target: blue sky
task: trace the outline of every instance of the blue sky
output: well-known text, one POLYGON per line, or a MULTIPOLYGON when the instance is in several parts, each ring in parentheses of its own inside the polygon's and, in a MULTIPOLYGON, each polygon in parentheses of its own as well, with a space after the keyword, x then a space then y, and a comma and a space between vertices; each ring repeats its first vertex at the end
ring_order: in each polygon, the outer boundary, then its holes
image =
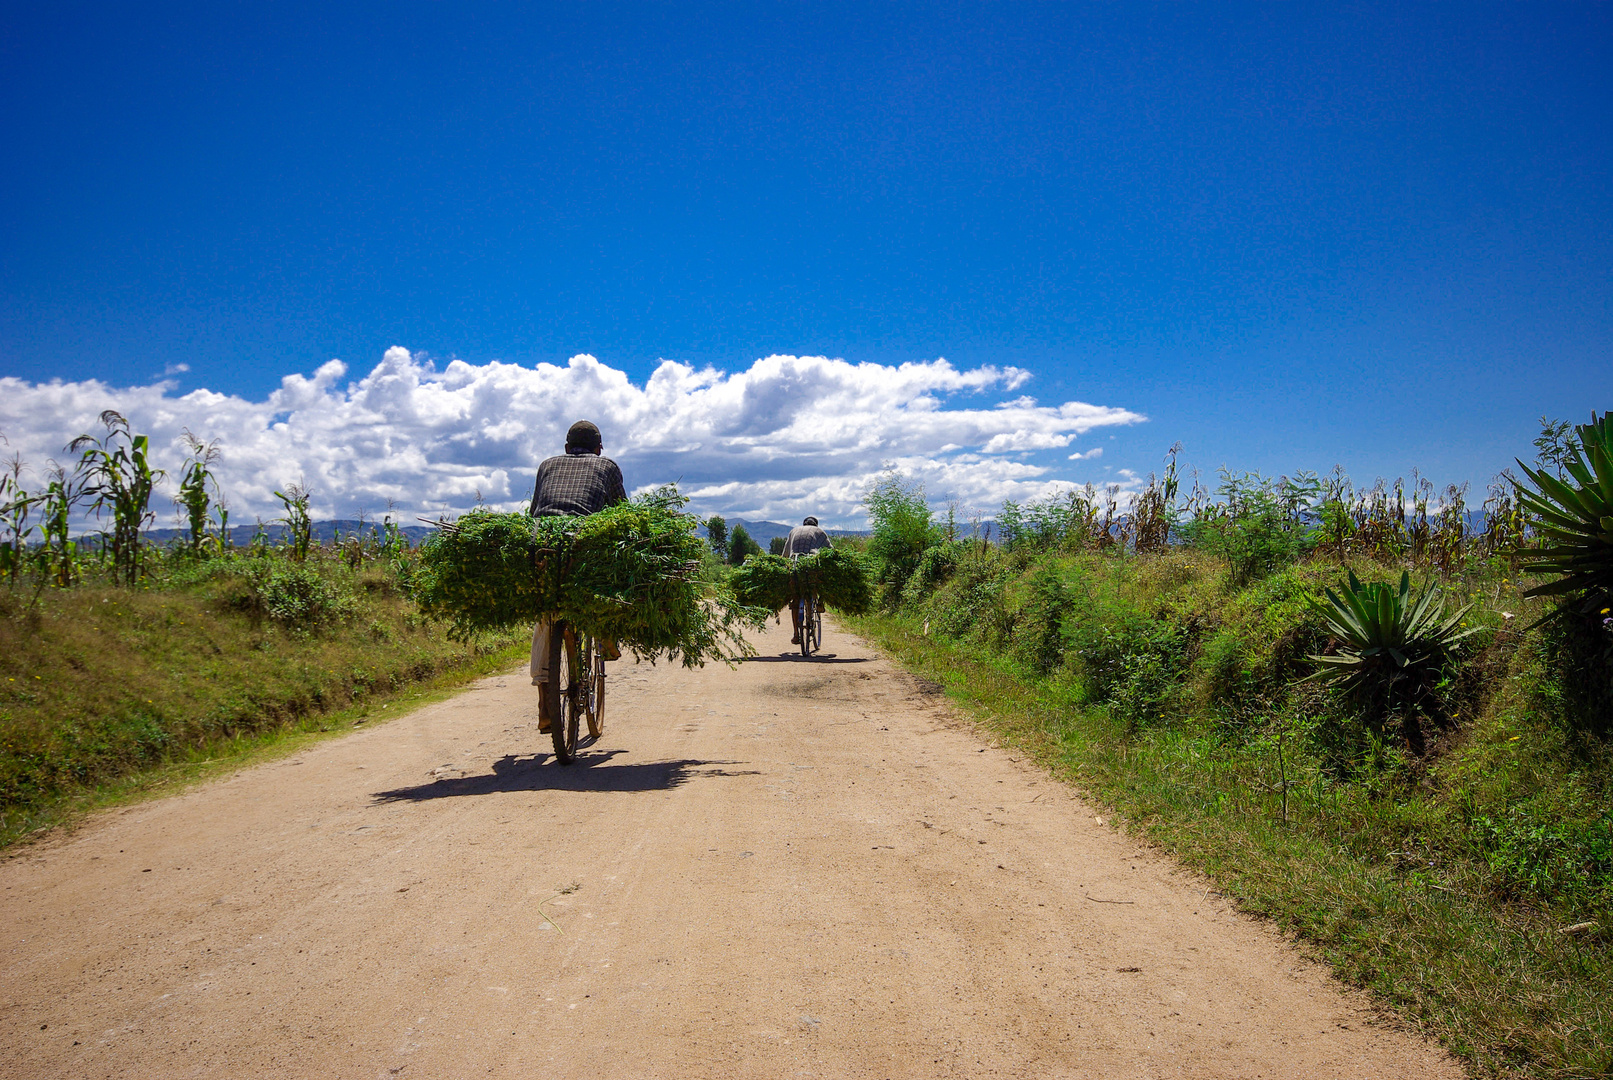
POLYGON ((1045 478, 1081 481, 1152 469, 1176 440, 1191 463, 1277 472, 1342 464, 1359 479, 1410 472, 1478 484, 1527 448, 1541 413, 1580 420, 1613 404, 1613 9, 1606 5, 715 5, 170 5, 13 5, 0 55, 0 376, 147 385, 170 372, 176 395, 199 387, 256 401, 334 357, 362 376, 393 346, 474 365, 558 363, 587 352, 641 385, 664 359, 740 373, 770 354, 1027 369, 1033 377, 1011 394, 1130 410, 1147 418, 1023 453, 1045 478), (1070 461, 1070 450, 1102 445, 1102 458, 1070 461))

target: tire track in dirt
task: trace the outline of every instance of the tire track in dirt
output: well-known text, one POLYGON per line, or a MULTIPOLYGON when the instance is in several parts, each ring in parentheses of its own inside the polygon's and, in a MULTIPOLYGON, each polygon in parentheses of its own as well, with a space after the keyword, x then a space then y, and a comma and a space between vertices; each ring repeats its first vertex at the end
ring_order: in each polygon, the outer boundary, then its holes
POLYGON ((1163 859, 1113 833, 1083 801, 1009 752, 989 747, 934 694, 831 626, 823 658, 789 657, 787 634, 773 627, 739 670, 612 664, 605 736, 574 768, 553 765, 524 673, 496 677, 408 716, 164 800, 102 815, 69 837, 36 845, 0 866, 0 1076, 9 1077, 699 1077, 1461 1077, 1435 1046, 1375 1024, 1370 1010, 1268 928, 1238 915, 1163 859))

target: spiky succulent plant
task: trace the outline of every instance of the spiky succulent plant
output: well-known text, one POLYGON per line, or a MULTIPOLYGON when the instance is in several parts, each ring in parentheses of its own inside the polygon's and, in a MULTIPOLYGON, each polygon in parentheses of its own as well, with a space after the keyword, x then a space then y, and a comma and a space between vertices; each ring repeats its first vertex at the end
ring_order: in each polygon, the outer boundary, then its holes
POLYGON ((1579 425, 1561 461, 1562 477, 1518 463, 1534 488, 1515 480, 1519 504, 1533 517, 1538 544, 1522 567, 1527 572, 1557 576, 1554 580, 1528 590, 1526 596, 1565 596, 1561 610, 1588 614, 1606 605, 1613 592, 1613 414, 1593 414, 1589 424, 1579 425))
POLYGON ((1310 678, 1343 685, 1346 689, 1388 702, 1396 683, 1436 665, 1453 646, 1482 628, 1460 625, 1470 606, 1448 615, 1436 591, 1430 588, 1413 595, 1408 572, 1403 572, 1398 588, 1386 581, 1363 585, 1351 570, 1345 590, 1324 589, 1325 599, 1310 599, 1311 607, 1321 616, 1329 633, 1339 642, 1337 654, 1307 657, 1320 667, 1310 678))

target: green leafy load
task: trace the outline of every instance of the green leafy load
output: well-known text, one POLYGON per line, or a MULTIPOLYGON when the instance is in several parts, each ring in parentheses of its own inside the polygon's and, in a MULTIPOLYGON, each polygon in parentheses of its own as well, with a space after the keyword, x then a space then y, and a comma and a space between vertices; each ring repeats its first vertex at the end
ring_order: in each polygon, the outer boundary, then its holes
POLYGON ((668 656, 689 667, 750 653, 743 631, 746 626, 759 626, 764 613, 745 609, 727 595, 708 596, 697 575, 705 545, 695 534, 695 519, 677 511, 682 497, 665 490, 583 517, 530 518, 522 514, 475 511, 443 527, 424 544, 412 594, 425 614, 450 621, 450 635, 461 640, 481 632, 561 618, 600 638, 614 640, 641 659, 668 656))
POLYGON ((837 611, 853 615, 865 613, 871 608, 874 596, 873 577, 865 563, 856 553, 829 547, 800 558, 793 563, 782 556, 767 554, 753 555, 732 575, 731 582, 737 601, 749 607, 777 613, 799 597, 803 585, 815 591, 825 605, 837 611))

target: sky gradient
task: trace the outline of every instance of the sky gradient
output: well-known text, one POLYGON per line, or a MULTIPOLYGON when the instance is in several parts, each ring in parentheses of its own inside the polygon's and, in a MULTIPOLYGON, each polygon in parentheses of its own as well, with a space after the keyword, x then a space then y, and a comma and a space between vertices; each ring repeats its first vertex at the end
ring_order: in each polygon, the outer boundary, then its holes
POLYGON ((358 378, 396 345, 438 361, 535 366, 589 353, 642 387, 663 360, 739 374, 774 353, 894 367, 946 358, 958 370, 1021 368, 1032 377, 1015 393, 1146 416, 1103 433, 1101 458, 1070 460, 1075 444, 1020 452, 1047 480, 1100 481, 1153 469, 1174 441, 1193 465, 1281 472, 1342 464, 1359 480, 1410 473, 1479 484, 1528 448, 1540 414, 1580 420, 1613 405, 1613 11, 1608 5, 1277 6, 1015 5, 170 5, 13 5, 0 50, 0 377, 142 386, 170 377, 175 396, 200 388, 258 401, 336 357, 358 378))

